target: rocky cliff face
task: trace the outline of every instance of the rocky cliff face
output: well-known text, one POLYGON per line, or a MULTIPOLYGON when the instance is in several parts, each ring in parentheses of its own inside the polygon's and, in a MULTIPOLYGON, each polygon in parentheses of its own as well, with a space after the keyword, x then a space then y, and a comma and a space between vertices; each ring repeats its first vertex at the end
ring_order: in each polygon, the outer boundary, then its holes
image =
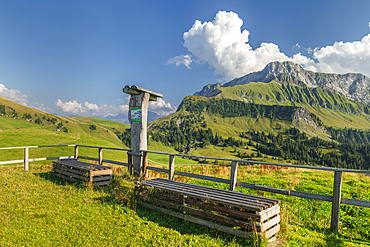
POLYGON ((267 83, 273 80, 280 83, 287 82, 301 86, 314 87, 319 87, 325 89, 331 89, 335 92, 349 99, 363 103, 370 104, 370 78, 367 77, 361 74, 350 73, 346 74, 336 74, 318 73, 305 70, 298 64, 287 62, 273 62, 268 64, 262 71, 251 73, 243 77, 237 78, 229 82, 225 83, 210 84, 204 87, 200 92, 196 92, 193 96, 200 96, 211 97, 216 95, 220 92, 219 87, 231 87, 237 85, 247 84, 251 82, 263 82, 267 83))
POLYGON ((292 116, 292 122, 295 123, 296 127, 302 130, 303 129, 307 129, 307 127, 313 128, 313 130, 317 132, 318 131, 326 134, 326 131, 324 127, 322 126, 318 126, 312 118, 307 110, 303 107, 299 107, 294 113, 292 116))

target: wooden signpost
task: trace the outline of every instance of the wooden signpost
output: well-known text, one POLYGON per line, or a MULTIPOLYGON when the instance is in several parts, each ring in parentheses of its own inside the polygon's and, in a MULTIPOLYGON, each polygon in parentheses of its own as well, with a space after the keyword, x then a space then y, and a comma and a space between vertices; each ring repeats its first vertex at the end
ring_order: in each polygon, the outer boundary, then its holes
POLYGON ((131 125, 131 135, 132 161, 133 171, 135 176, 143 176, 145 171, 144 172, 144 167, 146 166, 145 162, 147 162, 147 156, 144 160, 140 150, 147 150, 147 125, 148 105, 149 101, 156 101, 158 97, 163 97, 163 95, 149 90, 138 87, 134 85, 129 87, 128 85, 123 88, 123 92, 130 95, 129 110, 128 118, 131 125))

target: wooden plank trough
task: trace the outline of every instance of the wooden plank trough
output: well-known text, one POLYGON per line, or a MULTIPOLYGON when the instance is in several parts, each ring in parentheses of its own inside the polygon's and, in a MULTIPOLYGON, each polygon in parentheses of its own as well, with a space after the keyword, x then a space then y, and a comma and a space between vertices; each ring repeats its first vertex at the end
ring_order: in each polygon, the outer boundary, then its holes
POLYGON ((158 210, 166 214, 180 218, 187 221, 207 226, 214 229, 241 237, 246 238, 250 238, 256 233, 260 236, 264 237, 270 242, 274 241, 280 229, 280 200, 273 199, 226 190, 191 184, 164 179, 157 178, 155 179, 138 182, 135 188, 137 198, 142 206, 152 209, 158 210))
POLYGON ((106 185, 111 183, 113 176, 113 171, 111 167, 107 166, 100 165, 79 161, 75 159, 67 159, 63 160, 53 161, 53 169, 55 175, 69 181, 74 182, 81 181, 90 182, 96 186, 106 185))

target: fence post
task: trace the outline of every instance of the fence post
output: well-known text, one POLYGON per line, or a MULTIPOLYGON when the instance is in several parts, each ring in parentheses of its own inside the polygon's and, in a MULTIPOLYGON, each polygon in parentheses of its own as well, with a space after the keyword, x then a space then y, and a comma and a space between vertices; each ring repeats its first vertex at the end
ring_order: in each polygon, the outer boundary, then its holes
POLYGON ((148 164, 148 154, 147 152, 143 152, 143 157, 142 161, 143 163, 142 167, 143 169, 142 173, 144 178, 147 177, 148 177, 148 172, 147 168, 148 164))
POLYGON ((337 232, 339 231, 340 210, 341 195, 342 179, 342 172, 340 171, 335 171, 334 178, 333 196, 332 205, 331 224, 331 229, 337 232))
POLYGON ((77 159, 78 159, 79 154, 78 153, 78 147, 76 144, 75 149, 75 153, 74 158, 77 159))
POLYGON ((229 190, 234 191, 235 191, 236 182, 237 176, 237 172, 238 162, 234 161, 232 161, 231 171, 230 180, 230 186, 229 190))
POLYGON ((128 171, 131 176, 132 174, 133 163, 132 160, 132 155, 128 153, 127 152, 128 160, 128 171))
POLYGON ((27 146, 24 150, 24 169, 25 171, 29 171, 29 149, 27 146))
POLYGON ((102 165, 103 163, 103 149, 101 148, 99 148, 99 165, 102 165))
MULTIPOLYGON (((130 97, 128 117, 131 127, 131 148, 133 153, 136 154, 141 152, 141 150, 147 150, 147 127, 148 107, 149 101, 156 101, 158 97, 163 97, 163 95, 134 85, 132 86, 127 85, 123 88, 123 92, 131 95, 130 97)), ((132 158, 133 169, 134 171, 134 176, 141 177, 145 174, 142 174, 143 170, 142 164, 143 166, 142 156, 134 155, 132 158)))
POLYGON ((175 157, 174 155, 170 155, 169 158, 169 180, 174 180, 174 171, 175 161, 175 157))

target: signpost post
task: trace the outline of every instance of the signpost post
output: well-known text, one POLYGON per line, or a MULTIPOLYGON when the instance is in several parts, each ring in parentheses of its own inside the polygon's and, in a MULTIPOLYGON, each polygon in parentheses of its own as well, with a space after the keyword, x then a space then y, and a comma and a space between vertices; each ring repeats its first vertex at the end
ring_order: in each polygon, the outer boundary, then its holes
POLYGON ((143 169, 148 165, 142 162, 147 162, 147 159, 143 159, 142 154, 139 150, 147 150, 147 125, 148 105, 149 101, 156 101, 158 97, 163 97, 163 95, 149 90, 138 87, 134 85, 129 87, 128 85, 123 88, 123 92, 130 95, 129 110, 128 119, 131 125, 131 134, 132 162, 134 175, 138 177, 144 175, 146 171, 143 169))

